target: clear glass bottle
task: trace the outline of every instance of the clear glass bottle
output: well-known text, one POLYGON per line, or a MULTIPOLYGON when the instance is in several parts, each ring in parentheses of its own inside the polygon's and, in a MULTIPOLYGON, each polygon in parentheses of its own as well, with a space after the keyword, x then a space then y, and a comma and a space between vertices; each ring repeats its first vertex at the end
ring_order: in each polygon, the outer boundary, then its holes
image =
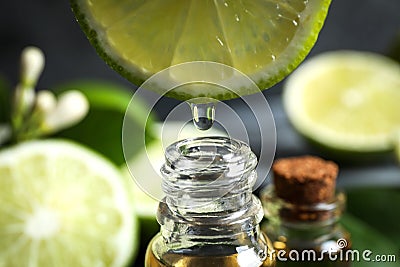
MULTIPOLYGON (((343 267, 351 265, 351 254, 346 253, 351 247, 350 235, 340 224, 339 220, 345 208, 346 198, 343 192, 335 192, 334 182, 337 174, 332 173, 332 179, 327 179, 327 174, 323 172, 324 162, 316 168, 311 168, 315 173, 307 176, 307 166, 297 173, 302 175, 298 181, 289 176, 294 173, 293 166, 286 162, 287 169, 282 171, 282 175, 291 178, 286 180, 283 188, 276 180, 278 175, 274 176, 274 183, 262 190, 260 194, 266 219, 262 221, 262 231, 267 231, 273 243, 277 258, 276 266, 301 266, 310 267, 314 266, 343 267), (281 195, 274 186, 278 183, 281 195), (320 180, 317 176, 316 172, 323 174, 320 180), (311 180, 306 178, 315 175, 311 180)), ((297 158, 298 162, 311 165, 321 159, 297 158)), ((278 179, 285 179, 279 175, 278 179)))
POLYGON ((155 236, 148 246, 145 262, 145 267, 172 266, 187 266, 198 267, 205 266, 232 267, 275 266, 275 255, 271 252, 272 245, 267 237, 260 231, 259 224, 263 217, 263 212, 260 200, 252 194, 252 187, 256 179, 255 168, 258 160, 247 145, 241 142, 222 137, 203 137, 194 139, 187 139, 173 144, 167 148, 165 153, 166 161, 161 170, 163 177, 162 188, 166 195, 164 201, 159 204, 157 219, 161 227, 160 233, 155 236))

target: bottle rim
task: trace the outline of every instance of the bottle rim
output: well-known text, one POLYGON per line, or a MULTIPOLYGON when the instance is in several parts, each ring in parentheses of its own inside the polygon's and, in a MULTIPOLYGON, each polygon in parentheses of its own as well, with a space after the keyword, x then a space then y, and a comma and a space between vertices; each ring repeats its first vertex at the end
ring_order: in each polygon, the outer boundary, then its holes
POLYGON ((258 160, 247 144, 241 141, 221 136, 209 136, 204 137, 190 138, 178 141, 167 147, 165 151, 165 155, 166 165, 173 168, 177 172, 182 172, 189 171, 196 172, 196 168, 203 173, 207 169, 212 172, 219 167, 222 171, 234 165, 247 163, 243 165, 245 168, 237 171, 246 172, 255 168, 258 160))
POLYGON ((219 136, 213 136, 209 137, 201 137, 185 139, 174 143, 167 148, 165 152, 166 162, 161 168, 162 180, 162 188, 166 196, 165 200, 171 207, 175 206, 184 209, 200 209, 205 210, 214 208, 218 210, 233 209, 227 207, 242 205, 249 200, 252 193, 252 188, 257 179, 255 168, 257 164, 257 158, 248 145, 241 141, 219 136), (221 198, 225 200, 223 205, 214 203, 220 202, 221 198))

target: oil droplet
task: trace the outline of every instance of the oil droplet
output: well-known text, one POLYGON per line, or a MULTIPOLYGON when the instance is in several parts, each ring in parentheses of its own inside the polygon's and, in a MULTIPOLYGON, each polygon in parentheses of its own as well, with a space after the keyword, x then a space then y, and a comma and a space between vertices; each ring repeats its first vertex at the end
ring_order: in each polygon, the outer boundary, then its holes
POLYGON ((197 103, 193 102, 189 102, 190 107, 192 112, 193 122, 196 128, 200 130, 207 130, 211 128, 214 122, 215 118, 215 102, 203 102, 197 103))

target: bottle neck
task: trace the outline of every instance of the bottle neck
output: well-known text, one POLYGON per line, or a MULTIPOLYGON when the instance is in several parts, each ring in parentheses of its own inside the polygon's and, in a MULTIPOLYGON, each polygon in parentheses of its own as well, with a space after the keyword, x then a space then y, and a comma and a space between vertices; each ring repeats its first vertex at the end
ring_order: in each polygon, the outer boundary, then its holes
POLYGON ((262 199, 265 213, 269 223, 272 227, 271 231, 285 236, 292 241, 298 241, 304 243, 308 241, 313 242, 333 234, 338 230, 339 220, 345 208, 346 198, 344 192, 338 192, 331 201, 308 205, 292 203, 286 201, 276 196, 274 191, 274 187, 271 185, 266 188, 262 193, 262 199))
POLYGON ((166 149, 166 161, 161 170, 163 176, 162 187, 166 195, 164 202, 159 203, 158 220, 161 226, 161 232, 165 238, 196 240, 228 241, 243 236, 243 232, 253 235, 258 235, 258 225, 263 217, 263 211, 260 201, 252 195, 252 188, 256 180, 255 168, 257 163, 256 157, 247 145, 242 142, 222 137, 202 137, 204 138, 188 139, 173 144, 166 149))
POLYGON ((171 243, 193 242, 198 243, 235 243, 238 239, 242 239, 256 240, 260 232, 258 226, 263 217, 263 213, 260 201, 256 198, 252 196, 252 200, 246 205, 232 213, 223 211, 211 213, 199 213, 191 214, 187 213, 183 216, 179 213, 170 209, 168 204, 164 202, 160 202, 157 219, 160 224, 163 237, 171 243))

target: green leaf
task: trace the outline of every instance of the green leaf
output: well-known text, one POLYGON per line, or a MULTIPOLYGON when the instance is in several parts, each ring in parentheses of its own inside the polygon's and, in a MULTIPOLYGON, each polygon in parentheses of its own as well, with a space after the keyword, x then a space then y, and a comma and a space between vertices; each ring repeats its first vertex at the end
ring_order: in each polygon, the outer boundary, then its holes
MULTIPOLYGON (((78 124, 57 134, 60 137, 72 139, 88 146, 101 153, 107 157, 117 165, 122 165, 125 161, 122 146, 122 127, 126 109, 131 100, 132 94, 129 89, 113 83, 95 80, 97 81, 76 81, 57 87, 55 91, 58 93, 68 90, 79 90, 87 97, 90 105, 90 109, 88 115, 78 124)), ((154 139, 151 127, 153 122, 152 115, 147 119, 146 107, 144 101, 138 101, 134 104, 136 108, 134 112, 127 113, 128 118, 132 121, 135 128, 133 132, 132 141, 129 145, 134 148, 133 151, 139 151, 142 146, 137 137, 145 130, 146 142, 150 142, 154 139)), ((130 157, 135 155, 127 155, 130 157)))
POLYGON ((352 267, 398 267, 398 263, 394 262, 378 262, 375 260, 375 256, 387 255, 395 255, 397 261, 399 261, 399 249, 394 242, 363 221, 350 214, 345 214, 342 218, 341 222, 344 227, 351 233, 352 250, 357 250, 359 253, 359 261, 352 261, 352 267), (366 261, 363 257, 363 253, 368 250, 371 251, 371 255, 367 255, 371 261, 366 261))
POLYGON ((400 220, 400 188, 360 188, 358 189, 351 189, 347 191, 347 208, 348 212, 359 218, 391 240, 400 248, 400 228, 399 224, 400 220))

